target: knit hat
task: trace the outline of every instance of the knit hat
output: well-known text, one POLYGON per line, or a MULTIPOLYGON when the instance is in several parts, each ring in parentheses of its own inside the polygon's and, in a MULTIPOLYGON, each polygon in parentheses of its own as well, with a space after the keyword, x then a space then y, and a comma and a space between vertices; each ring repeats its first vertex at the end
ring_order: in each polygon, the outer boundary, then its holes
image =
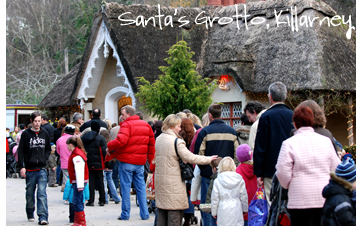
POLYGON ((248 161, 252 159, 252 152, 249 146, 250 145, 244 144, 243 144, 239 146, 238 147, 236 150, 236 154, 237 158, 241 163, 244 162, 248 161))
POLYGON ((349 153, 347 153, 343 156, 342 160, 346 160, 348 158, 352 158, 352 155, 349 153))
POLYGON ((64 133, 73 135, 75 131, 75 126, 73 125, 67 125, 65 128, 64 133))
POLYGON ((344 160, 337 166, 337 167, 335 171, 336 176, 337 176, 344 179, 345 180, 352 183, 356 181, 356 168, 354 160, 352 158, 348 158, 344 160))

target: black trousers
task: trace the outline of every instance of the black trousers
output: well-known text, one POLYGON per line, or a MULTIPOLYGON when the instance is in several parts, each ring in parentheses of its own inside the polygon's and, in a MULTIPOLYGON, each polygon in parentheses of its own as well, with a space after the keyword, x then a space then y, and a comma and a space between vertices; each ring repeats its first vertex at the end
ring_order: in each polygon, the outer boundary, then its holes
POLYGON ((321 224, 321 222, 322 208, 312 208, 310 209, 289 209, 289 211, 291 215, 291 226, 320 226, 321 224))
POLYGON ((105 194, 103 176, 103 170, 89 170, 89 189, 90 195, 89 202, 92 203, 94 202, 95 196, 95 189, 96 185, 98 185, 99 195, 99 203, 104 203, 104 205, 106 201, 105 198, 105 194))

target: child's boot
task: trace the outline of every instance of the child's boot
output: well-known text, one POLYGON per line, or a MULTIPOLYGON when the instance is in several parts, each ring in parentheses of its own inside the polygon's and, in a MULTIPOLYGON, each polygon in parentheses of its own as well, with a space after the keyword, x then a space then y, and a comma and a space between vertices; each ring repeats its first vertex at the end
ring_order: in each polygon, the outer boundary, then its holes
POLYGON ((70 226, 79 226, 78 222, 79 222, 78 218, 79 216, 78 212, 75 211, 74 218, 74 223, 70 226))
POLYGON ((82 212, 76 212, 77 217, 78 215, 77 221, 78 219, 77 224, 76 226, 86 226, 85 214, 84 211, 80 211, 82 212))

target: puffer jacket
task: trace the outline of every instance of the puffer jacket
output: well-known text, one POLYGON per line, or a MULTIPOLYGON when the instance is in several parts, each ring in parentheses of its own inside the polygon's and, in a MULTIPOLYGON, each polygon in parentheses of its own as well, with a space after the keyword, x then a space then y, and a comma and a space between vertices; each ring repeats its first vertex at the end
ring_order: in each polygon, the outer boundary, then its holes
POLYGON ((329 184, 324 187, 322 195, 326 200, 323 207, 321 225, 326 226, 336 226, 340 225, 347 226, 356 226, 356 221, 355 210, 351 198, 353 194, 351 190, 352 184, 336 176, 335 173, 330 173, 331 178, 329 184))
POLYGON ((106 145, 106 141, 104 137, 97 132, 95 131, 90 131, 83 136, 82 139, 84 147, 87 153, 87 159, 88 169, 91 170, 103 170, 105 167, 104 162, 105 164, 106 150, 107 146, 106 145))
POLYGON ((244 225, 243 212, 248 212, 248 198, 245 186, 245 183, 241 175, 240 175, 235 172, 225 171, 226 172, 219 173, 217 179, 215 179, 211 199, 211 216, 217 216, 217 225, 225 226, 229 226, 244 225))
POLYGON ((189 208, 186 189, 186 185, 184 181, 182 181, 178 159, 175 150, 175 140, 178 136, 177 146, 177 150, 180 157, 183 161, 193 164, 208 165, 211 161, 209 157, 194 155, 187 149, 184 140, 172 130, 168 129, 167 131, 163 131, 161 135, 157 137, 155 148, 156 148, 156 157, 155 180, 155 184, 156 206, 161 209, 170 210, 183 210, 189 208))
POLYGON ((154 135, 152 129, 148 123, 144 121, 139 119, 139 116, 135 115, 126 119, 124 122, 120 123, 120 130, 115 140, 109 141, 107 145, 109 150, 112 151, 111 155, 118 160, 129 164, 140 165, 145 165, 147 158, 149 163, 153 160, 155 153, 155 140, 154 135))

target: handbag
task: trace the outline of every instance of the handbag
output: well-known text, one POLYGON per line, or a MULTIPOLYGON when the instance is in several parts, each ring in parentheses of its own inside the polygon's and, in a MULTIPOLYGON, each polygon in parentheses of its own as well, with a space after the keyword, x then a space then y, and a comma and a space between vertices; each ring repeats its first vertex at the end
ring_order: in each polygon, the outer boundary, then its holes
POLYGON ((253 198, 250 203, 249 207, 248 208, 248 225, 255 226, 261 226, 265 225, 266 222, 269 209, 269 205, 266 199, 266 196, 263 188, 259 187, 258 188, 253 198))
POLYGON ((175 141, 175 147, 176 155, 177 155, 179 159, 178 160, 181 172, 182 181, 188 180, 189 181, 190 179, 191 181, 194 176, 194 174, 192 168, 182 161, 182 160, 179 156, 178 152, 177 151, 177 142, 178 138, 176 138, 175 141))

